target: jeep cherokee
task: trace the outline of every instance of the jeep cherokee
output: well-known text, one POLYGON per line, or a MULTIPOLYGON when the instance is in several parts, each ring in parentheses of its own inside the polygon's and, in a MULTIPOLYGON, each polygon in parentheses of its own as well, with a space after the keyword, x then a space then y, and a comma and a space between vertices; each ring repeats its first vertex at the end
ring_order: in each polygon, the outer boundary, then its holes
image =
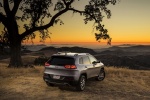
POLYGON ((53 54, 51 58, 45 64, 45 68, 43 78, 47 85, 49 86, 53 86, 56 84, 70 85, 75 86, 77 90, 82 91, 84 90, 86 81, 88 79, 94 77, 99 81, 103 80, 105 77, 104 64, 96 59, 95 57, 88 53, 70 53, 64 52, 66 53, 60 52, 56 54, 53 54))

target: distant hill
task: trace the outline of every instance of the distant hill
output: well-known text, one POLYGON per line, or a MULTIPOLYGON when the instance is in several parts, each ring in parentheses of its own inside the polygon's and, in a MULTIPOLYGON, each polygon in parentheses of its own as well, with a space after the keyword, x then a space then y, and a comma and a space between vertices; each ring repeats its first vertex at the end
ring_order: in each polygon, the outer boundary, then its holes
POLYGON ((39 51, 50 50, 56 50, 57 48, 50 46, 48 47, 46 47, 39 50, 39 51))
MULTIPOLYGON (((47 55, 51 52, 53 51, 54 53, 58 52, 67 51, 72 52, 85 53, 89 53, 93 55, 99 60, 100 60, 107 66, 125 67, 127 67, 131 69, 150 69, 150 61, 149 63, 150 55, 150 49, 149 51, 150 46, 146 46, 138 45, 139 46, 122 47, 116 47, 118 46, 111 47, 103 51, 99 52, 96 53, 94 50, 86 48, 78 47, 63 47, 57 48, 53 47, 49 46, 51 47, 46 47, 38 51, 41 52, 42 52, 46 54, 47 55)), ((50 55, 52 55, 51 53, 50 55)))
POLYGON ((135 46, 127 45, 121 45, 119 46, 114 46, 107 48, 105 48, 97 50, 95 50, 99 53, 103 51, 109 50, 112 51, 121 50, 127 52, 150 52, 150 45, 133 45, 135 46))
POLYGON ((86 48, 78 47, 62 47, 58 48, 52 47, 46 47, 38 51, 42 52, 41 51, 49 50, 53 51, 51 50, 59 52, 67 51, 70 52, 85 53, 89 53, 94 55, 97 54, 94 50, 86 48))
POLYGON ((126 67, 133 69, 150 69, 150 46, 148 45, 139 45, 135 46, 124 47, 120 46, 114 46, 109 48, 103 49, 101 52, 100 50, 96 56, 95 54, 96 58, 97 58, 102 61, 105 65, 109 66, 126 67))
POLYGON ((33 51, 37 51, 43 48, 48 47, 46 45, 42 44, 38 45, 23 45, 25 49, 26 48, 28 50, 33 51))
MULTIPOLYGON (((128 45, 122 46, 115 46, 108 48, 107 48, 100 50, 95 51, 95 50, 87 48, 81 47, 76 47, 78 46, 72 47, 60 47, 58 48, 50 46, 48 47, 44 45, 38 45, 37 47, 35 46, 30 46, 32 50, 31 50, 27 48, 22 50, 22 56, 27 56, 27 55, 39 57, 51 57, 54 53, 66 51, 70 52, 85 53, 89 53, 93 55, 99 60, 100 60, 107 66, 125 67, 127 67, 131 69, 149 69, 150 71, 150 46, 146 45, 137 45, 132 46, 128 45), (31 51, 33 50, 39 50, 37 51, 31 51)), ((0 52, 0 60, 5 59, 10 57, 9 53, 4 54, 3 52, 0 52)))
POLYGON ((150 55, 145 56, 147 55, 133 56, 129 57, 131 56, 120 56, 122 57, 115 55, 100 55, 98 56, 94 56, 101 61, 107 66, 123 67, 126 67, 132 69, 139 69, 137 70, 141 69, 145 70, 149 69, 150 71, 150 65, 149 58, 150 60, 150 55))

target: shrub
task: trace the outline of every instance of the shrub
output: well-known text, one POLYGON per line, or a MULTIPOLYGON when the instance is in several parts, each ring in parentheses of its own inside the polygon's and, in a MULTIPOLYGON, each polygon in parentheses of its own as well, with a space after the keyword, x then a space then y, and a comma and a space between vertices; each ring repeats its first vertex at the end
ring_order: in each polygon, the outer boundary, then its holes
POLYGON ((37 58, 34 60, 34 65, 44 65, 47 60, 49 59, 49 57, 41 56, 37 58))

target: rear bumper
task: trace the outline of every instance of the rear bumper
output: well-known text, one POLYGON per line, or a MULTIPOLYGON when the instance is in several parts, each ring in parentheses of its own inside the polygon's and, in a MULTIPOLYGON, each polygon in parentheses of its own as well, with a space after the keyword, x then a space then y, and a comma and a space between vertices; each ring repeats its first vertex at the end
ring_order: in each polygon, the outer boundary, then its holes
POLYGON ((78 85, 76 84, 79 82, 75 81, 74 77, 68 76, 60 76, 60 79, 54 79, 52 74, 44 74, 43 79, 46 83, 47 82, 60 85, 69 85, 73 86, 78 85))

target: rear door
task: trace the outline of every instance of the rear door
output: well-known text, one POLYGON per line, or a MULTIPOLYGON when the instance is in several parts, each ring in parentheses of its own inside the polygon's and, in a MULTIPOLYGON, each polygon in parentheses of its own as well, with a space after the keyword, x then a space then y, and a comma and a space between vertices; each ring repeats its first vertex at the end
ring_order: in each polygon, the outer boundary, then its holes
POLYGON ((91 55, 88 56, 90 60, 90 62, 93 66, 92 74, 94 74, 91 76, 97 76, 100 70, 100 63, 98 63, 97 59, 93 56, 91 55), (94 63, 92 62, 97 62, 97 63, 92 64, 94 63))
POLYGON ((88 56, 83 56, 85 57, 81 57, 79 60, 79 63, 83 65, 86 69, 87 76, 88 78, 93 77, 94 68, 93 63, 92 65, 88 56))

